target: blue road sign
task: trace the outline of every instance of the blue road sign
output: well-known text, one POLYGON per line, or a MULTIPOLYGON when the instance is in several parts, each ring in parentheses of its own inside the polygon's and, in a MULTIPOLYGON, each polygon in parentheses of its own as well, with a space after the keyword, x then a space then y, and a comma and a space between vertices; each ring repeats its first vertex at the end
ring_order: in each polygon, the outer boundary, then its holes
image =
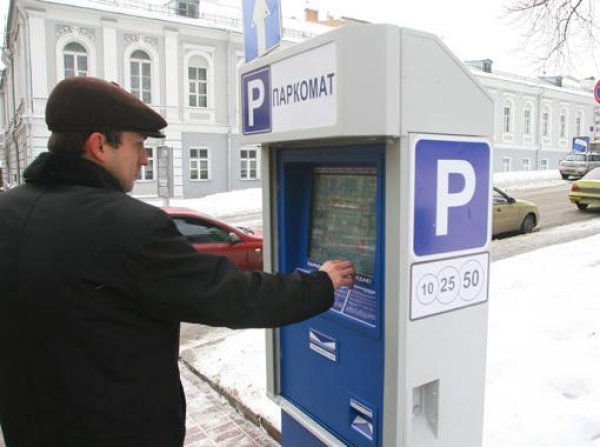
POLYGON ((280 0, 243 0, 243 11, 245 54, 245 61, 249 62, 271 50, 280 44, 282 33, 282 26, 280 0))
POLYGON ((596 102, 600 103, 600 81, 599 81, 595 84, 594 91, 594 95, 596 102))
POLYGON ((272 114, 270 90, 271 92, 270 67, 265 67, 258 70, 244 74, 241 79, 242 124, 242 132, 244 135, 271 132, 271 116, 272 114))
POLYGON ((413 249, 415 254, 419 256, 450 253, 465 250, 485 247, 488 240, 488 231, 490 188, 490 148, 487 143, 474 141, 448 141, 423 139, 418 141, 415 148, 414 221, 414 232, 413 249))

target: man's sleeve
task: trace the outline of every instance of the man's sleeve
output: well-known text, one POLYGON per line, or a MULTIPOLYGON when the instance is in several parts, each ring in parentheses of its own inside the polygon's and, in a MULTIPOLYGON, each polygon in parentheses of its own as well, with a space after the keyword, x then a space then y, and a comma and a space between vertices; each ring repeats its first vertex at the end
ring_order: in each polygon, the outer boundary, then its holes
POLYGON ((323 272, 307 274, 297 272, 289 274, 269 274, 261 272, 243 272, 227 258, 198 253, 177 230, 169 217, 160 211, 156 216, 141 254, 140 281, 144 307, 157 318, 233 328, 264 327, 275 327, 301 321, 327 310, 332 306, 334 290, 329 276, 323 272))

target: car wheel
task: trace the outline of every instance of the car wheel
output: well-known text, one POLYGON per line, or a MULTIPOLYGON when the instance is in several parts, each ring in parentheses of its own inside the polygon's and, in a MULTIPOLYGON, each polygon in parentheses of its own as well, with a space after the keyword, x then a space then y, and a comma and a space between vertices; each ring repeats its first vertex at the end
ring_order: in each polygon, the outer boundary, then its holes
POLYGON ((578 209, 581 210, 586 210, 588 208, 588 204, 582 203, 578 203, 576 204, 578 209))
POLYGON ((562 179, 566 180, 570 177, 569 176, 568 174, 561 174, 562 179))
POLYGON ((521 232, 525 234, 526 233, 531 233, 533 230, 535 226, 535 219, 533 215, 534 214, 528 214, 524 219, 521 225, 521 232))

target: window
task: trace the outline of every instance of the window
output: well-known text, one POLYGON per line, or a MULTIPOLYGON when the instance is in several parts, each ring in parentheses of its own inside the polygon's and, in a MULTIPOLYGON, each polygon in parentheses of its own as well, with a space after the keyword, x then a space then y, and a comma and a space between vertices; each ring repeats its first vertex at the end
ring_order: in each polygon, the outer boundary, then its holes
POLYGON ((507 198, 498 192, 494 190, 493 190, 492 194, 493 198, 493 204, 496 205, 500 205, 507 204, 508 202, 507 198))
POLYGON ((578 112, 576 119, 576 136, 582 136, 583 134, 583 114, 582 112, 578 112))
POLYGON ((68 78, 78 76, 87 76, 88 72, 88 55, 86 50, 80 43, 72 42, 65 45, 63 52, 64 74, 64 78, 68 78))
POLYGON ((227 229, 216 226, 198 219, 179 217, 172 217, 172 219, 180 233, 192 243, 201 243, 230 242, 231 238, 227 229))
POLYGON ((510 103, 506 102, 504 106, 503 113, 503 129, 504 133, 512 133, 512 108, 510 103))
POLYGON ((529 136, 531 136, 533 132, 532 131, 533 125, 532 127, 533 110, 532 106, 528 103, 525 107, 524 110, 524 116, 523 131, 524 135, 529 136))
POLYGON ((210 180, 210 169, 209 150, 205 148, 190 148, 190 155, 189 166, 190 180, 210 180))
POLYGON ((258 173, 258 166, 257 149, 241 149, 240 156, 240 176, 242 180, 254 180, 259 178, 258 173))
POLYGON ((139 50, 132 52, 130 59, 130 70, 131 92, 132 94, 146 103, 152 103, 152 78, 151 74, 152 70, 152 63, 150 57, 146 52, 139 50))
POLYGON ((510 172, 511 170, 511 158, 509 157, 504 157, 502 160, 502 171, 505 172, 510 172))
POLYGON ((202 64, 200 57, 195 57, 190 60, 190 66, 188 66, 188 105, 191 107, 202 107, 206 108, 208 106, 207 87, 208 80, 207 79, 207 68, 202 64))
POLYGON ((550 135, 550 113, 548 108, 545 108, 542 114, 542 136, 545 137, 549 137, 550 135))
POLYGON ((549 159, 544 159, 540 160, 540 169, 543 170, 548 170, 549 165, 548 160, 549 159))
POLYGON ((528 171, 530 170, 530 166, 531 160, 530 158, 523 158, 522 161, 522 170, 524 171, 528 171))
POLYGON ((155 168, 154 161, 155 163, 154 156, 154 148, 148 147, 146 149, 147 154, 148 162, 146 166, 142 166, 140 170, 140 174, 138 179, 144 181, 150 181, 154 180, 154 174, 155 168))
POLYGON ((196 18, 198 18, 198 0, 179 0, 177 3, 177 14, 181 16, 196 18))
POLYGON ((567 130, 567 114, 564 110, 564 108, 559 117, 559 134, 560 138, 566 138, 567 130))

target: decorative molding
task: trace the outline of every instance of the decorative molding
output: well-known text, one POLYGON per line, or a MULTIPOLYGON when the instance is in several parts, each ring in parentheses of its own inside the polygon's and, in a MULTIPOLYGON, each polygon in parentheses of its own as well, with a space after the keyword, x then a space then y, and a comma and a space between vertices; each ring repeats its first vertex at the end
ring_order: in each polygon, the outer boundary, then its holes
POLYGON ((75 37, 81 36, 86 37, 91 41, 95 41, 95 30, 91 28, 87 28, 75 26, 67 25, 56 25, 56 36, 60 38, 61 37, 68 35, 75 37))
POLYGON ((145 36, 141 34, 137 34, 125 33, 123 39, 123 41, 126 47, 134 43, 145 43, 151 46, 157 50, 159 49, 158 40, 156 37, 151 37, 145 36))

